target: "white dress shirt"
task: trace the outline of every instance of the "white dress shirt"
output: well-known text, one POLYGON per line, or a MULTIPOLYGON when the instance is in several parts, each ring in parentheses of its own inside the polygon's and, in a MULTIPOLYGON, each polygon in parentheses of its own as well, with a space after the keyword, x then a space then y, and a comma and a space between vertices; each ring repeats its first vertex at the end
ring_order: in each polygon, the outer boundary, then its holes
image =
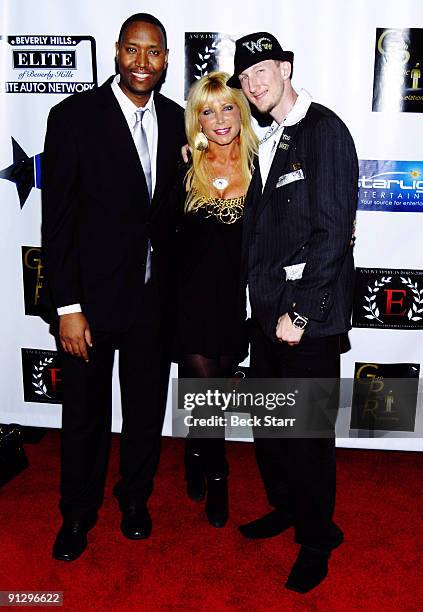
POLYGON ((264 189, 277 147, 282 135, 284 128, 290 126, 297 124, 300 120, 304 118, 308 110, 312 100, 311 96, 306 90, 301 89, 295 102, 292 108, 283 122, 279 124, 274 120, 272 124, 259 145, 259 164, 262 182, 262 189, 264 189))
MULTIPOLYGON (((152 196, 154 194, 156 179, 157 146, 158 138, 158 127, 157 116, 154 103, 154 92, 152 92, 148 101, 145 107, 146 111, 143 117, 143 127, 146 134, 151 163, 152 196)), ((129 127, 132 137, 134 137, 134 128, 136 120, 135 112, 138 108, 124 93, 119 86, 120 75, 116 75, 111 83, 111 87, 129 127)), ((73 304, 67 306, 59 307, 56 312, 60 315, 82 312, 81 304, 73 304)))

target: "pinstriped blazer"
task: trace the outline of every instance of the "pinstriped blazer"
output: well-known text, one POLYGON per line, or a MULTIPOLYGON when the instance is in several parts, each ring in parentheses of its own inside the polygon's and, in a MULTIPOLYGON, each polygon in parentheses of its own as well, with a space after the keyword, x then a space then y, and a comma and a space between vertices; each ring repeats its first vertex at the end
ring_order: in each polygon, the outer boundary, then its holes
POLYGON ((291 308, 310 319, 305 333, 310 337, 324 337, 345 332, 349 329, 354 279, 354 267, 351 240, 357 204, 358 164, 353 140, 346 126, 332 111, 313 102, 305 117, 297 124, 284 130, 263 191, 259 166, 255 170, 246 199, 242 255, 242 280, 244 288, 248 282, 252 313, 270 339, 276 341, 275 330, 278 318, 291 308), (292 278, 293 265, 304 264, 301 278, 292 278))

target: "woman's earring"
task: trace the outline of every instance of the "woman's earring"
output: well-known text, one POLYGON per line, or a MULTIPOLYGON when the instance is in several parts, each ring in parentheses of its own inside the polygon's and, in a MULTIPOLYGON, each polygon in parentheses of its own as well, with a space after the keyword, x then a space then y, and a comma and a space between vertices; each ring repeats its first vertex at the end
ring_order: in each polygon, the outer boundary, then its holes
POLYGON ((194 147, 199 151, 203 151, 208 148, 208 140, 204 133, 200 131, 196 135, 194 141, 194 147))

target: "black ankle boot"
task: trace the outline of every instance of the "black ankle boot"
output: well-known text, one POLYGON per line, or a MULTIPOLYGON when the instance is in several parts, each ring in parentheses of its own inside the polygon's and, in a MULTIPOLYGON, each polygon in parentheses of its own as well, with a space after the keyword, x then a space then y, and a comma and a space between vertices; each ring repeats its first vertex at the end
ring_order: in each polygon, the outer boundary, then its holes
POLYGON ((219 528, 224 526, 228 519, 228 480, 226 476, 211 478, 207 478, 207 488, 206 513, 209 523, 215 527, 219 528))
POLYGON ((195 501, 202 501, 204 498, 206 489, 204 472, 200 455, 195 451, 186 449, 185 454, 185 475, 187 495, 191 499, 195 501))
POLYGON ((326 577, 328 573, 328 561, 330 557, 330 552, 328 552, 312 549, 302 546, 298 556, 292 568, 285 586, 288 589, 304 594, 310 591, 322 582, 326 577))

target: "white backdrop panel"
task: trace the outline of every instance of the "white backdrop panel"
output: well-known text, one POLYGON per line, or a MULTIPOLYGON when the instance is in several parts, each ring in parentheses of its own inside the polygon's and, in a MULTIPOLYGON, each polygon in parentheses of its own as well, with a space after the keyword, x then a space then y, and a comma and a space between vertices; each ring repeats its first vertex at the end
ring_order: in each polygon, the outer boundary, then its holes
MULTIPOLYGON (((162 92, 183 105, 184 79, 184 32, 223 32, 237 37, 253 31, 268 30, 277 36, 284 47, 295 51, 294 86, 298 89, 304 87, 312 93, 314 99, 330 107, 342 117, 351 130, 360 159, 421 160, 423 133, 422 116, 418 113, 375 113, 371 110, 373 81, 375 34, 376 28, 423 28, 423 3, 419 0, 354 0, 304 0, 298 2, 275 0, 228 0, 224 3, 200 3, 195 0, 141 2, 133 0, 71 0, 0 0, 1 37, 12 35, 92 35, 97 43, 98 83, 102 83, 114 70, 114 45, 121 23, 132 13, 143 11, 156 15, 167 28, 170 53, 168 74, 162 92)), ((24 314, 21 254, 21 245, 40 245, 40 191, 34 188, 20 211, 14 184, 0 179, 1 223, 2 299, 0 303, 0 325, 1 341, 0 380, 2 395, 0 421, 60 427, 60 405, 23 402, 20 347, 54 350, 54 343, 43 320, 24 314)), ((423 215, 416 213, 358 212, 356 265, 364 267, 423 269, 421 242, 423 215)), ((24 94, 20 95, 0 93, 0 170, 11 164, 11 135, 30 157, 42 151, 47 116, 50 107, 63 99, 62 95, 24 94)), ((420 331, 353 329, 350 334, 351 351, 342 357, 343 376, 352 377, 355 362, 410 362, 423 364, 423 349, 420 331)), ((397 438, 338 440, 341 446, 423 450, 423 440, 397 438)), ((114 429, 118 432, 120 425, 120 405, 118 385, 114 380, 114 429)), ((6 53, 1 53, 0 79, 3 84, 6 68, 6 53)), ((164 432, 170 433, 170 413, 168 409, 164 432)))

